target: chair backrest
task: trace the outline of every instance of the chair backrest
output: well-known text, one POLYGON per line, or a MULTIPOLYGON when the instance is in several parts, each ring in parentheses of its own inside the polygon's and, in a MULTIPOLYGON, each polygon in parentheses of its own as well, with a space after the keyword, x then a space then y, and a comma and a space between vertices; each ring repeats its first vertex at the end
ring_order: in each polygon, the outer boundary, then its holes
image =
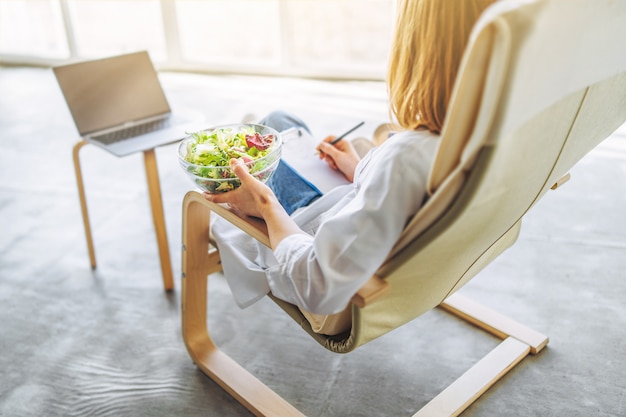
POLYGON ((523 217, 550 187, 587 153, 626 121, 626 56, 623 43, 626 38, 626 1, 604 0, 503 0, 490 6, 475 27, 459 73, 437 156, 430 177, 431 198, 410 223, 390 256, 377 274, 391 281, 391 291, 381 299, 362 309, 353 306, 353 326, 350 334, 342 338, 317 338, 326 348, 338 352, 347 352, 411 320, 436 306, 457 290, 516 240, 523 217))

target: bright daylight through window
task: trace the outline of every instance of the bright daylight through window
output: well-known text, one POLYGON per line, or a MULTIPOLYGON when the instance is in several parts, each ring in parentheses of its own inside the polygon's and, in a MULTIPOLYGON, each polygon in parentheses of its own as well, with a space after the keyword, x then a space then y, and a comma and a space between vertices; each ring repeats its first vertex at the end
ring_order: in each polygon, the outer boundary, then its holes
POLYGON ((324 78, 383 79, 394 16, 394 0, 0 0, 0 63, 46 65, 53 65, 66 61, 108 56, 146 49, 157 66, 162 69, 320 77, 324 78))

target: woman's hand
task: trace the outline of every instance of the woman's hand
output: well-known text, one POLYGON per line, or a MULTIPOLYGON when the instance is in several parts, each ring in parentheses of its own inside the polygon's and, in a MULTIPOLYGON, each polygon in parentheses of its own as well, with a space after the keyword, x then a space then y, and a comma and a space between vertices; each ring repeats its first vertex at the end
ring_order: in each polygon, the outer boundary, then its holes
POLYGON ((317 149, 319 152, 319 158, 325 160, 332 169, 339 170, 351 183, 354 179, 355 170, 360 158, 350 141, 346 140, 341 140, 334 145, 329 143, 336 137, 334 136, 328 136, 318 145, 317 149))
POLYGON ((234 190, 225 193, 217 194, 204 193, 204 197, 208 200, 217 203, 225 203, 246 215, 255 217, 264 218, 263 212, 269 205, 274 204, 280 205, 270 188, 260 181, 256 179, 249 173, 248 169, 240 159, 230 159, 230 166, 233 172, 241 181, 241 186, 234 190))
POLYGON ((266 223, 272 249, 276 247, 281 240, 294 233, 304 233, 291 218, 282 206, 271 189, 266 185, 252 176, 243 162, 238 159, 231 159, 230 166, 234 173, 241 181, 241 186, 234 190, 220 194, 203 193, 206 199, 215 203, 225 203, 246 215, 263 219, 266 223))

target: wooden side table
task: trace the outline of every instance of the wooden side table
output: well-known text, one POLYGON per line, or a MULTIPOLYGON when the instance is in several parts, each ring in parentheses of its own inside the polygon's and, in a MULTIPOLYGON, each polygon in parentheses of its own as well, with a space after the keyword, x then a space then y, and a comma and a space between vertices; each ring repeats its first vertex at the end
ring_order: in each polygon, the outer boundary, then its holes
MULTIPOLYGON (((143 152, 144 156, 144 163, 147 181, 154 226, 156 234, 164 288, 167 292, 174 289, 172 269, 167 236, 165 222, 156 156, 154 148, 143 152)), ((89 143, 85 141, 80 141, 73 147, 73 157, 76 177, 80 200, 82 214, 90 261, 92 269, 96 269, 96 261, 87 205, 85 192, 80 163, 79 153, 81 148, 89 143)))

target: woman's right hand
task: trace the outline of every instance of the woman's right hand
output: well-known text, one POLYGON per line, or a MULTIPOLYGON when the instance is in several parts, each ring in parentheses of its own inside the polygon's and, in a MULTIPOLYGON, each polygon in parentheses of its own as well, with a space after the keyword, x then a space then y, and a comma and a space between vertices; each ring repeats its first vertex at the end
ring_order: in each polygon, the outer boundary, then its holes
POLYGON ((273 204, 281 207, 278 201, 269 187, 255 178, 250 174, 248 169, 241 159, 230 159, 230 166, 233 172, 241 181, 241 186, 232 191, 216 194, 204 193, 204 197, 208 200, 219 204, 225 203, 232 207, 249 216, 264 218, 264 211, 266 211, 268 206, 273 204))
POLYGON ((330 167, 335 170, 339 170, 351 182, 353 182, 355 170, 360 158, 351 142, 347 140, 341 140, 333 145, 329 143, 336 138, 333 136, 328 136, 318 145, 317 149, 319 152, 319 158, 327 162, 330 167))
POLYGON ((305 234, 291 218, 282 206, 270 188, 250 174, 247 168, 241 159, 231 159, 230 166, 234 173, 241 181, 241 186, 234 190, 219 194, 203 193, 204 197, 208 200, 218 204, 225 203, 246 215, 261 218, 266 221, 271 248, 275 249, 281 240, 290 235, 298 233, 305 234))

